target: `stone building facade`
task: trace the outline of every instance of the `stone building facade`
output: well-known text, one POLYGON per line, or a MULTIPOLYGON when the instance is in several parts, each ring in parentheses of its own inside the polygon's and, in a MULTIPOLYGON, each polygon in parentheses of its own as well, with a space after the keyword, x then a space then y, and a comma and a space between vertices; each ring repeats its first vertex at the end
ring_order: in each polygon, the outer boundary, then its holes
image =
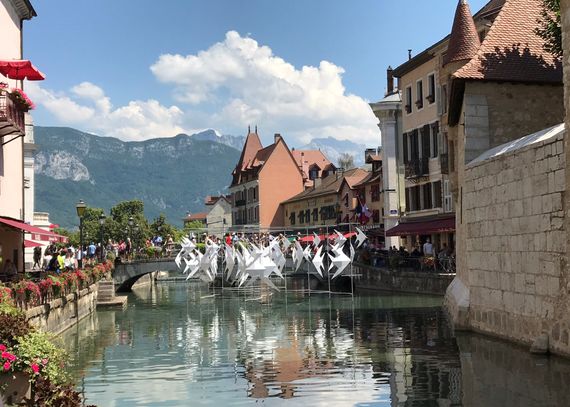
POLYGON ((458 275, 448 290, 448 296, 457 299, 451 304, 456 326, 475 330, 530 345, 545 331, 549 336, 551 351, 570 355, 570 324, 561 323, 561 318, 566 314, 565 275, 566 228, 564 219, 565 177, 566 161, 564 143, 564 124, 551 128, 490 150, 466 166, 463 187, 463 206, 458 222, 464 232, 462 255, 458 275))

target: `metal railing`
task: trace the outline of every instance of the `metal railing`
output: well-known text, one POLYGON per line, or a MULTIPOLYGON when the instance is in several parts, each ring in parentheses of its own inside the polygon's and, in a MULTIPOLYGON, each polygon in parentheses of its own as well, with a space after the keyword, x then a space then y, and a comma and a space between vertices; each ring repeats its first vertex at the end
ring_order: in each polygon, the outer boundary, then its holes
POLYGON ((0 122, 7 122, 14 126, 17 131, 25 132, 24 110, 17 104, 12 96, 8 92, 4 90, 0 90, 0 122))
POLYGON ((235 202, 235 206, 238 207, 245 206, 246 204, 246 200, 244 199, 239 199, 241 200, 236 200, 235 202))
POLYGON ((370 265, 374 267, 385 268, 390 270, 403 271, 419 271, 441 273, 456 273, 455 257, 451 256, 442 256, 438 257, 428 256, 415 256, 407 254, 402 254, 398 252, 378 251, 372 251, 366 256, 360 256, 359 261, 370 265))
POLYGON ((409 179, 410 178, 415 178, 429 175, 429 161, 427 156, 420 158, 408 161, 405 166, 405 178, 409 179))

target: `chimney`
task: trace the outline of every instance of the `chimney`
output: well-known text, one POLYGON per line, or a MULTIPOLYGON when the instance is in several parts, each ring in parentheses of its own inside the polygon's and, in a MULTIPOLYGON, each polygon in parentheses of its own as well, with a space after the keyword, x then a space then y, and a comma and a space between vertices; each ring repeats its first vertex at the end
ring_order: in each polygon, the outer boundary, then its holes
POLYGON ((412 58, 412 49, 408 49, 408 57, 410 61, 412 58))
POLYGON ((274 143, 276 143, 280 140, 282 140, 282 137, 280 133, 275 133, 274 136, 274 143))
POLYGON ((391 95, 394 91, 394 82, 393 69, 390 65, 387 70, 387 90, 386 95, 391 95))

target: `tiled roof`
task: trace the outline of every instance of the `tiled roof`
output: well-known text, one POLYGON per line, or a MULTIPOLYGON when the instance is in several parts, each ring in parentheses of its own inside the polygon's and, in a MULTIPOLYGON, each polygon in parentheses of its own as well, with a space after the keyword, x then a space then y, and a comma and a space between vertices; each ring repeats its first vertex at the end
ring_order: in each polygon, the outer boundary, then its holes
POLYGON ((242 170, 246 168, 250 165, 252 160, 254 159, 258 151, 262 149, 262 145, 258 135, 255 133, 249 133, 246 139, 242 152, 241 156, 236 169, 242 170))
POLYGON ((205 220, 207 217, 208 213, 204 212, 200 213, 197 213, 188 215, 185 219, 186 221, 199 220, 205 220))
POLYGON ((325 155, 319 150, 293 150, 291 152, 298 166, 301 170, 305 178, 309 177, 308 171, 313 165, 317 165, 319 169, 319 176, 321 176, 321 172, 327 168, 331 163, 325 155))
POLYGON ((380 182, 382 174, 378 172, 374 172, 376 173, 369 173, 366 177, 356 184, 355 183, 354 187, 358 187, 373 183, 380 182))
POLYGON ((261 149, 256 153, 254 158, 249 165, 248 168, 252 168, 254 167, 263 165, 267 160, 274 150, 276 146, 276 143, 275 143, 261 149))
POLYGON ((444 64, 465 60, 469 60, 476 54, 479 47, 481 45, 477 31, 467 0, 460 0, 457 7, 447 51, 444 60, 444 64))
POLYGON ((283 202, 284 203, 294 202, 308 198, 334 193, 338 193, 344 180, 346 180, 350 187, 358 182, 367 176, 368 172, 359 168, 355 168, 345 171, 344 174, 331 175, 323 179, 321 185, 306 190, 283 202))
POLYGON ((506 0, 504 5, 477 53, 467 64, 454 73, 453 77, 459 79, 540 83, 562 83, 562 67, 560 62, 543 49, 544 41, 535 33, 541 13, 542 0, 506 0))

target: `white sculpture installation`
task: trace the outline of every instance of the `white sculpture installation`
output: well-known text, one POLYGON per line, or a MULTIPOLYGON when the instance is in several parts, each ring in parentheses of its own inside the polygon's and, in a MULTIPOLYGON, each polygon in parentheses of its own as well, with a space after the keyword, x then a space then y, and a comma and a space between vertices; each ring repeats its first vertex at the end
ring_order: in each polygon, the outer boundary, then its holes
MULTIPOLYGON (((181 242, 182 248, 174 260, 178 268, 182 268, 182 262, 186 263, 183 272, 188 278, 196 277, 208 282, 214 282, 218 272, 218 259, 223 258, 225 264, 222 274, 226 273, 226 279, 235 281, 239 287, 244 286, 249 286, 259 281, 278 291, 278 289, 270 279, 273 274, 284 279, 283 272, 286 262, 285 255, 291 245, 290 241, 285 237, 270 237, 268 244, 259 246, 251 242, 245 244, 239 241, 238 246, 225 245, 221 254, 220 246, 210 239, 206 239, 204 255, 199 251, 193 239, 183 238, 181 242)), ((313 264, 318 274, 323 278, 326 267, 324 261, 327 256, 330 260, 329 273, 336 268, 332 279, 338 277, 354 259, 355 247, 349 242, 349 257, 345 254, 344 247, 348 240, 343 234, 335 230, 334 244, 330 244, 328 236, 323 242, 315 233, 312 245, 308 243, 304 250, 299 240, 295 240, 292 250, 292 256, 295 271, 299 270, 304 260, 313 264), (312 248, 317 248, 316 253, 312 254, 312 248)), ((368 237, 357 227, 356 248, 360 247, 368 237)))

